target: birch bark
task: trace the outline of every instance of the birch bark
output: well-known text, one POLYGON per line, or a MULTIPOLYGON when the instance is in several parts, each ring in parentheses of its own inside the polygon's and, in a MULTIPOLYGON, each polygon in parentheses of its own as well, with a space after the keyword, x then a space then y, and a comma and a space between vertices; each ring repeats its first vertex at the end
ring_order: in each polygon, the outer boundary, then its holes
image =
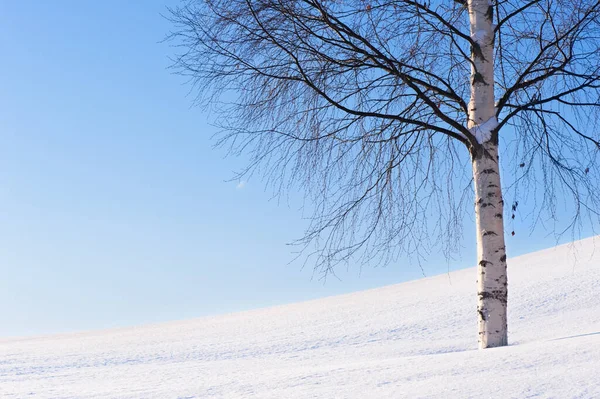
POLYGON ((475 44, 472 48, 471 95, 469 106, 469 127, 478 141, 471 151, 474 182, 477 244, 478 329, 480 349, 507 345, 507 273, 503 219, 503 205, 498 157, 498 145, 497 122, 495 112, 494 83, 494 65, 493 2, 489 0, 469 0, 468 4, 470 21, 471 37, 475 44))

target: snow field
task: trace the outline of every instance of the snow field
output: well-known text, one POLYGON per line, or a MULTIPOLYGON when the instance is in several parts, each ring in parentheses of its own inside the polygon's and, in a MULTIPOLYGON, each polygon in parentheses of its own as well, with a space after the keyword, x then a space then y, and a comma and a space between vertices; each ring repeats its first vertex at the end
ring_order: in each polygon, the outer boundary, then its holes
POLYGON ((579 242, 509 259, 509 347, 478 351, 476 339, 476 274, 474 268, 362 292, 235 314, 139 327, 30 338, 0 340, 0 398, 391 398, 600 398, 600 238, 590 238, 579 242))

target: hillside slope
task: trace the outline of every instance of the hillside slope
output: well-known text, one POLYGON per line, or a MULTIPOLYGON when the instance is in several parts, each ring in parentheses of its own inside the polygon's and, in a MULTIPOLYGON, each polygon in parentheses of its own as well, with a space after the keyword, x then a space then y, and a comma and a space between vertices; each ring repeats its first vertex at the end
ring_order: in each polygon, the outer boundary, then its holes
POLYGON ((0 398, 11 398, 315 398, 600 398, 600 237, 509 259, 509 347, 480 351, 476 350, 475 271, 470 269, 352 294, 228 315, 125 329, 0 341, 0 398))

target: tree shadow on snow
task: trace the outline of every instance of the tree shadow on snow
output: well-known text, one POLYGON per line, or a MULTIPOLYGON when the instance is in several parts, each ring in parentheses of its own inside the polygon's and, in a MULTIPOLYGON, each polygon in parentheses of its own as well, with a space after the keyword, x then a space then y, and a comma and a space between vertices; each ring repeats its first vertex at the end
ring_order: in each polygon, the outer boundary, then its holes
POLYGON ((564 337, 553 339, 552 340, 552 341, 568 339, 594 335, 600 335, 600 331, 598 332, 588 333, 564 337))

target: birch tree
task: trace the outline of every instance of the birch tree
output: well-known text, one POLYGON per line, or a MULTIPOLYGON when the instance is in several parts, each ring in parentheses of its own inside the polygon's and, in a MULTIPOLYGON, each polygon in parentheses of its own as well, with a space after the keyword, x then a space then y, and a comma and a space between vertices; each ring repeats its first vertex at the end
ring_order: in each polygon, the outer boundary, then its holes
POLYGON ((407 253, 421 259, 431 244, 443 242, 446 255, 453 252, 465 204, 474 204, 477 246, 477 318, 480 349, 507 345, 507 302, 506 215, 514 218, 520 193, 533 202, 531 216, 536 224, 556 218, 557 201, 563 199, 573 211, 568 227, 598 215, 598 154, 600 146, 597 117, 600 106, 600 1, 583 0, 431 0, 190 0, 169 11, 174 30, 169 37, 178 50, 173 65, 179 73, 189 77, 200 104, 212 107, 222 128, 216 142, 252 159, 242 174, 261 173, 281 191, 296 182, 306 190, 312 223, 298 243, 303 246, 307 261, 326 274, 334 272, 334 267, 350 260, 381 265, 407 253), (504 190, 499 173, 510 169, 512 177, 504 190), (506 147, 507 159, 500 164, 499 145, 506 147), (510 209, 504 210, 505 199, 511 197, 510 209))

